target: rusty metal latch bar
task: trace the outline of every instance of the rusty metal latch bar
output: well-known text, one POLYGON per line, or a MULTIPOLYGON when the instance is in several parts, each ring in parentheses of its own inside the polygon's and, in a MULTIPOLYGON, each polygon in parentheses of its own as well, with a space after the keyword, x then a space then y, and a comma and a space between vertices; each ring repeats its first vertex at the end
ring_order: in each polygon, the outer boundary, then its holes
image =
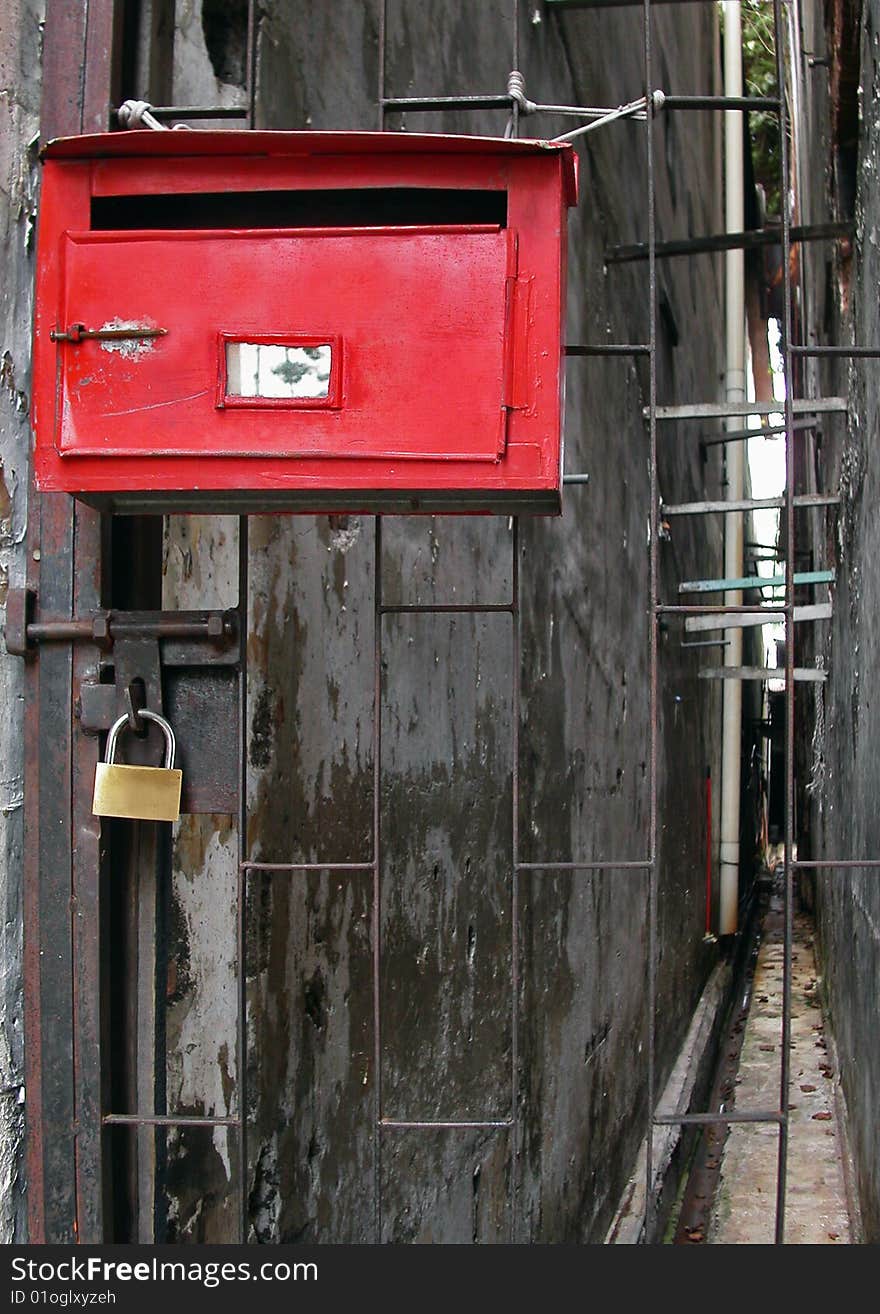
POLYGON ((128 614, 124 612, 98 612, 89 618, 61 620, 33 620, 36 598, 31 590, 15 589, 8 593, 5 637, 7 650, 11 655, 26 656, 33 652, 37 644, 51 642, 91 642, 103 649, 112 648, 114 641, 128 639, 185 640, 205 640, 219 648, 234 642, 237 635, 237 617, 234 611, 205 612, 200 614, 167 612, 128 614))
POLYGON ((73 323, 64 330, 52 329, 49 336, 53 342, 68 342, 76 344, 84 340, 91 339, 120 341, 156 338, 168 334, 168 329, 148 326, 132 326, 109 328, 91 329, 80 323, 73 323))

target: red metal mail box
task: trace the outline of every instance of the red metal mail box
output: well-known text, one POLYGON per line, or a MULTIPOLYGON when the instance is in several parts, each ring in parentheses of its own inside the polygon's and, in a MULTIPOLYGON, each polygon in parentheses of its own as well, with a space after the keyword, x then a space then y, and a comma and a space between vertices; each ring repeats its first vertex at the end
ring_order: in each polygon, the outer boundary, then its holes
POLYGON ((191 132, 116 133, 59 140, 46 147, 40 222, 34 357, 35 474, 38 488, 73 493, 94 504, 116 510, 557 511, 560 505, 566 208, 577 200, 572 148, 544 142, 368 133, 191 132))

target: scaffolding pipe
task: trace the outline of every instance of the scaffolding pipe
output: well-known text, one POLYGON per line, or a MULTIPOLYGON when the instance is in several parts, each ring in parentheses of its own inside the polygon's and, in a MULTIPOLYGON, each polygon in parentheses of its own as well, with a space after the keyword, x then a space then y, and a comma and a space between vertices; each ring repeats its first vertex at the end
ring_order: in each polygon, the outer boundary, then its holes
MULTIPOLYGON (((741 680, 724 679, 722 697, 722 750, 720 871, 719 888, 719 935, 728 935, 736 932, 739 894, 742 693, 741 680)), ((733 249, 725 252, 725 403, 745 401, 745 274, 743 250, 733 249)), ((743 118, 740 110, 724 111, 725 153, 725 231, 731 234, 744 231, 744 189, 743 118)), ((743 96, 741 11, 739 0, 724 0, 724 96, 739 97, 743 96)), ((724 573, 729 579, 743 576, 743 514, 725 516, 724 573)), ((725 449, 728 500, 743 501, 745 452, 743 444, 731 443, 725 449)), ((724 652, 724 666, 742 667, 743 630, 729 628, 724 635, 730 641, 724 652)), ((742 604, 742 591, 732 589, 725 594, 725 604, 734 606, 742 604)), ((736 427, 729 418, 725 427, 736 427)))

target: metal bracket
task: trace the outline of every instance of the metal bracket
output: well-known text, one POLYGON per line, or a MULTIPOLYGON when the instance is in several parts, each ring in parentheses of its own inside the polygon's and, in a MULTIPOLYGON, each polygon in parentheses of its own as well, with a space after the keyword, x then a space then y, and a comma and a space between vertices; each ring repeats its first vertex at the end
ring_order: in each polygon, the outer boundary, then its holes
POLYGON ((7 593, 6 602, 5 640, 7 652, 11 655, 24 657, 28 655, 28 629, 34 614, 36 599, 36 591, 26 588, 10 588, 7 593))
MULTIPOLYGON (((238 695, 239 668, 242 656, 239 641, 226 638, 223 648, 204 641, 204 630, 200 640, 162 637, 155 633, 116 638, 113 649, 100 657, 101 682, 82 682, 76 711, 81 732, 92 735, 106 732, 120 715, 126 715, 134 734, 126 739, 126 759, 133 764, 154 764, 161 749, 154 727, 145 725, 137 713, 144 708, 164 714, 173 726, 178 740, 178 765, 183 769, 182 813, 236 813, 240 781, 237 756, 239 704, 238 695)), ((152 613, 122 613, 131 629, 139 628, 134 618, 149 617, 152 613)), ((233 635, 237 636, 237 613, 226 613, 233 635)))

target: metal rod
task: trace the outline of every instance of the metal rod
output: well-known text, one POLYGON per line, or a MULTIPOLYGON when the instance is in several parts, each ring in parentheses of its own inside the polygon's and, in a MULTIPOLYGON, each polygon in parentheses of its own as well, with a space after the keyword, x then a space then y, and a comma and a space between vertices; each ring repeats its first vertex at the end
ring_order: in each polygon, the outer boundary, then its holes
MULTIPOLYGON (((751 249, 766 245, 776 246, 780 245, 780 233, 777 228, 748 230, 727 234, 712 234, 691 238, 671 240, 657 244, 657 258, 670 258, 738 249, 751 249)), ((836 222, 794 227, 790 230, 792 240, 799 242, 812 241, 839 240, 853 235, 854 229, 852 222, 836 222)), ((635 243, 613 247, 606 250, 604 258, 607 264, 622 264, 647 258, 647 243, 635 243)))
POLYGON ((161 121, 173 119, 188 119, 192 120, 213 119, 239 119, 248 117, 248 106, 151 106, 149 111, 152 116, 161 121))
POLYGON ((660 1125, 714 1125, 764 1123, 780 1123, 785 1116, 777 1111, 732 1111, 725 1113, 710 1113, 655 1115, 654 1122, 660 1125))
MULTIPOLYGON (((415 97, 399 97, 385 98, 382 103, 385 110, 391 112, 442 112, 460 110, 509 109, 521 107, 518 98, 508 93, 500 95, 493 94, 477 95, 415 97)), ((632 106, 620 107, 583 106, 556 104, 541 104, 530 102, 527 108, 529 114, 537 113, 591 119, 608 119, 613 115, 643 117, 644 111, 633 110, 632 106)))
MULTIPOLYGON (((239 1243, 247 1244, 249 1232, 249 1192, 247 1125, 248 1108, 247 1061, 247 906, 248 878, 247 775, 248 763, 247 740, 249 723, 248 712, 248 674, 247 641, 249 594, 249 520, 243 515, 238 518, 238 593, 240 658, 238 675, 239 727, 238 829, 237 846, 239 865, 236 880, 237 999, 236 1018, 237 1111, 239 1123, 238 1144, 240 1193, 239 1198, 239 1243)), ((255 1, 250 0, 249 13, 255 1)))
MULTIPOLYGON (((794 495, 795 473, 794 444, 786 438, 786 496, 785 519, 787 554, 785 565, 785 598, 788 608, 785 633, 785 786, 783 988, 779 1108, 787 1112, 789 1100, 790 1064, 793 911, 792 867, 794 836, 794 631, 791 622, 797 578, 794 571, 795 532, 794 495)), ((785 98, 782 0, 773 0, 774 34, 778 94, 781 100, 780 127, 780 172, 782 203, 782 234, 783 314, 780 326, 785 388, 784 414, 786 427, 790 427, 796 406, 792 399, 794 383, 791 352, 792 332, 791 229, 789 172, 788 109, 785 98)), ((775 1239, 777 1244, 784 1243, 789 1115, 784 1111, 779 1130, 775 1239)))
POLYGON ((564 353, 567 357, 646 356, 650 355, 650 347, 646 344, 614 343, 606 344, 571 344, 565 346, 564 353))
MULTIPOLYGON (((510 1165, 508 1194, 509 1208, 508 1240, 512 1245, 516 1240, 516 1211, 519 1151, 518 1106, 519 1059, 519 967, 518 944, 519 902, 519 806, 520 802, 519 747, 521 704, 521 627, 519 562, 520 526, 519 516, 511 520, 511 601, 512 605, 511 648, 512 712, 511 743, 511 926, 510 935, 511 957, 510 993, 511 1044, 510 1081, 510 1165)), ((520 42, 519 23, 519 0, 512 0, 513 38, 512 67, 519 69, 520 42)), ((511 136, 518 137, 521 107, 518 100, 514 103, 510 124, 511 136)))
MULTIPOLYGON (((374 1123, 373 1139, 374 1161, 374 1213, 375 1243, 380 1244, 382 1240, 382 1187, 381 1162, 382 1144, 380 1130, 382 1119, 381 973, 381 806, 381 771, 382 643, 382 518, 378 514, 374 518, 374 630, 373 653, 373 798, 372 835, 373 853, 371 933, 372 941, 373 1041, 374 1092, 373 1097, 374 1123)), ((388 1, 383 0, 383 15, 388 1)))
POLYGON ((394 604, 382 605, 379 609, 379 615, 410 614, 473 614, 496 613, 511 613, 514 609, 511 603, 486 604, 474 603, 472 604, 394 604))
POLYGON ((730 645, 730 640, 720 639, 714 639, 710 640, 702 640, 687 642, 682 641, 679 648, 686 649, 691 649, 717 647, 726 647, 730 645))
POLYGON ((880 867, 880 858, 873 859, 828 859, 818 860, 804 859, 793 860, 790 865, 795 869, 814 869, 819 868, 823 869, 836 868, 851 869, 880 867))
MULTIPOLYGON (((764 499, 744 499, 740 500, 695 502, 676 505, 661 505, 661 513, 664 517, 696 515, 718 512, 726 513, 743 512, 766 509, 780 509, 786 505, 785 498, 768 498, 764 499)), ((800 508, 838 505, 841 500, 839 495, 807 494, 794 497, 795 506, 800 508)))
POLYGON ((563 485, 580 485, 590 483, 590 477, 589 473, 582 473, 580 474, 568 474, 563 476, 563 485))
POLYGON ((771 679, 792 678, 798 682, 821 683, 827 679, 827 671, 821 668, 793 668, 790 678, 785 667, 770 667, 747 666, 737 667, 728 666, 720 668, 705 668, 699 671, 699 677, 703 679, 724 679, 765 681, 771 679))
POLYGON ((27 643, 68 642, 82 641, 109 642, 120 638, 207 639, 217 643, 232 638, 236 632, 232 620, 227 614, 200 621, 186 621, 173 619, 149 621, 128 621, 112 616, 67 621, 53 620, 31 622, 26 626, 27 643))
POLYGON ((779 110, 779 97, 744 97, 700 95, 665 95, 663 110, 711 110, 732 111, 779 110))
POLYGON ((769 605, 765 604, 741 605, 726 604, 714 605, 692 604, 658 604, 655 611, 659 614, 700 615, 715 615, 719 616, 736 615, 758 615, 762 616, 771 612, 787 612, 786 604, 773 603, 769 605))
POLYGON ((256 73, 258 29, 256 14, 256 0, 248 0, 247 7, 246 66, 246 103, 247 111, 246 128, 253 130, 256 125, 256 73))
POLYGON ((519 1149, 518 1102, 520 1070, 519 1019, 520 986, 519 943, 520 889, 519 829, 520 825, 520 786, 519 763, 521 707, 521 589, 520 566, 520 519, 514 516, 511 543, 512 556, 511 575, 513 612, 511 629, 512 695, 513 709, 511 735, 511 852, 512 863, 511 884, 511 1034, 510 1115, 512 1120, 511 1139, 510 1204, 510 1242, 515 1241, 516 1195, 519 1149))
MULTIPOLYGON (((746 628, 766 624, 783 624, 785 619, 785 612, 768 610, 764 616, 749 616, 731 617, 724 621, 719 621, 712 617, 692 617, 685 620, 685 631, 692 632, 710 630, 721 628, 746 628)), ((831 619, 833 612, 832 603, 821 603, 795 606, 793 619, 795 623, 808 622, 831 619)))
MULTIPOLYGON (((594 9, 643 6, 645 0, 543 0, 549 10, 563 11, 567 9, 594 9)), ((651 0, 652 6, 660 4, 682 3, 705 4, 713 3, 713 0, 651 0)))
POLYGON ((320 862, 304 863, 270 863, 258 861, 245 861, 240 864, 240 871, 247 873, 253 871, 267 874, 293 872, 315 873, 332 872, 357 871, 371 872, 375 866, 374 862, 362 863, 336 863, 332 862, 324 863, 320 862))
POLYGON ((526 871, 537 872, 541 871, 616 870, 648 870, 652 865, 652 859, 622 860, 615 860, 611 860, 524 862, 517 862, 514 867, 520 871, 526 871))
POLYGON ((187 1126, 214 1127, 239 1127, 239 1118, 178 1115, 160 1115, 114 1114, 110 1113, 102 1116, 102 1124, 107 1125, 169 1127, 187 1126))
POLYGON ((502 95, 482 95, 431 97, 383 97, 380 103, 385 112, 440 112, 456 110, 493 109, 510 109, 514 99, 506 93, 502 95))
MULTIPOLYGON (((746 576, 734 579, 713 579, 685 581, 678 585, 679 593, 698 592, 702 593, 773 587, 781 587, 787 583, 787 570, 785 575, 761 576, 746 576)), ((798 572, 793 577, 793 584, 799 586, 835 582, 835 571, 831 570, 818 571, 798 572)))
POLYGON ((440 1120, 426 1121, 413 1121, 382 1118, 379 1124, 382 1129, 413 1130, 426 1130, 447 1129, 451 1130, 484 1129, 506 1129, 513 1125, 512 1119, 473 1121, 440 1120))
MULTIPOLYGON (((771 402, 732 402, 717 404, 705 403, 677 406, 663 406, 657 408, 657 420, 681 420, 725 418, 732 415, 765 414, 784 411, 783 405, 775 401, 771 402)), ((791 403, 792 413, 814 415, 847 411, 848 405, 846 398, 832 397, 821 399, 799 399, 791 403)), ((643 408, 643 417, 648 419, 647 408, 643 408)))
MULTIPOLYGON (((751 429, 747 428, 726 431, 722 437, 701 437, 700 446, 705 447, 723 445, 730 442, 747 440, 785 434, 786 430, 785 425, 766 425, 751 429)), ((816 421, 807 419, 794 422, 791 429, 795 432, 816 429, 816 421)))
POLYGON ((861 358, 880 358, 880 348, 873 348, 853 346, 800 346, 792 345, 790 349, 790 354, 804 357, 861 358))
POLYGON ((649 91, 653 84, 651 0, 643 0, 644 82, 648 110, 645 127, 647 184, 649 335, 649 422, 650 510, 649 582, 651 611, 649 618, 649 767, 650 773, 648 846, 651 859, 647 885, 647 912, 648 916, 646 1025, 647 1033, 647 1106, 649 1113, 646 1130, 645 1239, 652 1240, 656 1208, 653 1161, 654 1151, 654 1130, 653 1115, 656 1104, 656 1039, 658 860, 658 814, 659 688, 659 621, 656 605, 659 599, 660 564, 659 559, 659 502, 657 431, 657 349, 656 200, 653 128, 654 113, 649 91))

